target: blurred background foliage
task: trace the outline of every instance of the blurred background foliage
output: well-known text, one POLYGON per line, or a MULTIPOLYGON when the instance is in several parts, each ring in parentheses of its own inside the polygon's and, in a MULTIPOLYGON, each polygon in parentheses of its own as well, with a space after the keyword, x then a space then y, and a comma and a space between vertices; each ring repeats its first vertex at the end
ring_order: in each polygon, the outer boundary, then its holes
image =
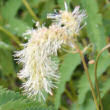
MULTIPOLYGON (((54 9, 58 10, 60 9, 64 9, 64 0, 4 0, 0 0, 0 106, 1 110, 52 110, 56 109, 65 110, 96 110, 90 90, 89 84, 87 79, 84 73, 83 67, 79 55, 75 54, 65 54, 61 63, 60 68, 61 78, 57 88, 54 92, 54 96, 48 96, 45 106, 32 101, 21 95, 20 96, 21 89, 19 89, 22 83, 17 77, 16 73, 20 70, 21 66, 17 64, 13 57, 14 51, 21 49, 20 44, 27 42, 30 36, 24 37, 23 34, 26 30, 30 29, 35 28, 35 22, 38 21, 42 24, 47 26, 52 22, 46 18, 47 14, 54 11, 54 9), (9 88, 5 89, 2 88, 9 88)), ((80 34, 80 38, 78 38, 82 48, 86 47, 88 44, 92 44, 92 47, 85 53, 85 57, 93 83, 94 83, 94 65, 89 62, 95 60, 96 56, 101 49, 106 45, 110 43, 110 0, 65 0, 67 2, 69 10, 72 11, 76 5, 80 5, 81 8, 86 10, 87 16, 87 20, 86 18, 87 25, 81 30, 80 34)), ((99 82, 102 101, 104 106, 104 110, 110 110, 110 61, 109 48, 101 57, 98 66, 98 78, 99 82)))

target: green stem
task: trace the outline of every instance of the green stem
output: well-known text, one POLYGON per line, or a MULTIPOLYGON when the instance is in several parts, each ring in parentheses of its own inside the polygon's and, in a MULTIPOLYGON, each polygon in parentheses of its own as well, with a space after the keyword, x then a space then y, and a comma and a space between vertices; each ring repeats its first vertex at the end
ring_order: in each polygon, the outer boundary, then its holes
POLYGON ((28 11, 35 21, 39 21, 39 20, 36 15, 31 8, 27 1, 28 0, 22 0, 28 11))
POLYGON ((16 41, 16 44, 20 47, 22 46, 20 45, 21 43, 18 38, 7 30, 1 26, 0 27, 0 31, 1 31, 7 34, 9 38, 10 37, 15 43, 16 41))
POLYGON ((101 55, 104 51, 110 47, 110 44, 109 44, 103 48, 99 53, 96 58, 95 67, 95 82, 98 95, 99 100, 100 102, 101 110, 103 110, 103 105, 101 99, 100 93, 98 85, 97 72, 97 67, 99 59, 101 55))
POLYGON ((92 82, 89 75, 88 68, 86 62, 84 58, 84 56, 78 45, 75 45, 77 50, 78 50, 79 53, 84 67, 85 72, 87 76, 90 86, 91 90, 94 100, 96 107, 97 110, 99 110, 99 106, 97 102, 97 100, 94 89, 92 82))

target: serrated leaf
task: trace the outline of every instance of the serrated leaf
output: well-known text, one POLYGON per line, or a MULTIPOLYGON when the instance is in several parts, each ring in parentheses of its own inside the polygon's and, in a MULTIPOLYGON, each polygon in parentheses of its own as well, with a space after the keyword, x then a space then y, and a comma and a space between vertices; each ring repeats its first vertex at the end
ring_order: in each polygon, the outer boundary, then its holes
POLYGON ((103 103, 103 106, 104 110, 110 110, 110 94, 106 94, 106 97, 105 95, 103 101, 102 99, 103 103))
POLYGON ((0 109, 3 110, 25 110, 27 108, 27 104, 25 100, 21 99, 20 99, 13 101, 9 101, 9 102, 0 106, 0 109))
POLYGON ((105 45, 106 44, 105 33, 102 21, 102 17, 100 13, 98 11, 98 6, 96 0, 81 0, 82 5, 86 11, 87 13, 87 27, 86 25, 87 29, 87 33, 90 40, 92 42, 95 44, 98 51, 102 49, 105 45))
POLYGON ((24 96, 20 95, 20 93, 8 90, 7 89, 0 86, 0 110, 54 110, 54 108, 46 105, 46 104, 39 103, 36 101, 31 100, 33 99, 28 99, 24 96))
POLYGON ((60 101, 61 95, 64 91, 66 82, 70 80, 72 74, 75 69, 80 63, 80 58, 78 54, 73 54, 75 55, 71 54, 69 54, 65 56, 63 64, 61 65, 60 72, 61 73, 60 78, 61 76, 60 81, 58 85, 58 88, 56 92, 55 99, 55 107, 57 110, 60 105, 60 101))
POLYGON ((10 100, 13 101, 18 99, 21 98, 23 99, 25 97, 21 96, 20 95, 18 92, 16 92, 8 90, 7 89, 0 86, 0 105, 4 104, 10 101, 10 100))
POLYGON ((30 0, 32 1, 28 0, 29 4, 33 7, 37 6, 40 2, 43 2, 43 0, 30 0))
MULTIPOLYGON (((87 93, 89 90, 90 92, 90 86, 86 75, 84 74, 79 81, 79 85, 78 85, 79 87, 79 91, 78 100, 81 105, 84 101, 87 93)), ((98 65, 97 74, 98 72, 97 77, 99 78, 102 74, 107 68, 110 64, 110 56, 106 56, 105 58, 104 56, 100 58, 98 65)), ((89 68, 89 73, 91 77, 92 82, 94 83, 95 82, 94 73, 94 65, 90 65, 89 68)))
POLYGON ((19 35, 17 36, 22 36, 22 35, 26 30, 30 28, 28 25, 29 24, 27 24, 22 20, 15 18, 16 15, 18 10, 22 4, 22 0, 10 0, 8 1, 7 1, 5 6, 3 7, 1 11, 2 11, 2 17, 7 21, 5 25, 4 23, 4 27, 5 27, 11 32, 14 34, 19 35))

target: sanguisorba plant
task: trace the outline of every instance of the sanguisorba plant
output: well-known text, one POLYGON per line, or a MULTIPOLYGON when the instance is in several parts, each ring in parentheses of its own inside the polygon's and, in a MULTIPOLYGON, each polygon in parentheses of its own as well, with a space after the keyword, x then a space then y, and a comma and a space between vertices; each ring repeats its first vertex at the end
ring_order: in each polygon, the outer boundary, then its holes
POLYGON ((53 88, 57 88, 56 83, 59 82, 60 73, 59 72, 59 65, 57 61, 52 59, 52 56, 58 56, 58 51, 62 49, 65 46, 69 47, 69 51, 67 50, 69 52, 71 49, 71 52, 75 51, 79 53, 81 57, 90 85, 92 92, 92 93, 97 110, 99 110, 95 94, 92 83, 90 79, 86 63, 85 62, 83 54, 79 47, 77 43, 78 41, 76 36, 80 35, 79 34, 80 29, 81 30, 85 23, 82 21, 85 19, 86 15, 85 10, 79 10, 79 6, 75 7, 74 11, 73 12, 69 12, 67 6, 65 2, 65 10, 60 10, 58 13, 56 12, 52 14, 48 14, 48 16, 47 17, 53 21, 51 25, 48 28, 43 25, 41 27, 40 25, 37 21, 36 25, 37 29, 28 30, 26 34, 29 34, 31 37, 26 44, 22 44, 24 45, 24 49, 16 52, 15 56, 18 57, 18 62, 22 64, 23 66, 22 70, 18 73, 18 77, 21 79, 24 79, 25 81, 22 85, 22 86, 24 89, 24 94, 25 94, 29 97, 34 98, 37 96, 38 96, 38 100, 41 100, 41 98, 46 101, 44 93, 49 93, 50 95, 54 94, 52 92, 53 88))

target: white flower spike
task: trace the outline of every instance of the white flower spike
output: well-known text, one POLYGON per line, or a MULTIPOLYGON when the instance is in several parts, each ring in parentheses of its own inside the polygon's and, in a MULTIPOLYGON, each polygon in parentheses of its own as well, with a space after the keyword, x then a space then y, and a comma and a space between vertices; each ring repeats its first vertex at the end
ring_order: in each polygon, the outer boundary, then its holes
POLYGON ((38 29, 34 29, 30 31, 27 32, 28 35, 29 33, 31 37, 28 42, 29 43, 24 44, 24 49, 20 51, 16 52, 16 54, 15 56, 19 57, 18 60, 19 62, 23 64, 23 69, 18 73, 18 77, 21 79, 25 79, 27 81, 23 83, 24 92, 26 95, 27 93, 29 97, 33 97, 38 96, 40 101, 41 97, 44 101, 45 99, 44 93, 50 93, 48 94, 52 95, 52 89, 55 88, 56 88, 56 82, 58 82, 60 76, 59 75, 58 67, 59 67, 58 63, 54 60, 52 60, 52 56, 57 56, 57 54, 58 50, 62 48, 62 44, 68 45, 69 46, 73 48, 74 46, 74 36, 79 33, 81 23, 83 20, 85 16, 85 12, 79 10, 79 7, 76 7, 73 12, 68 12, 66 2, 65 5, 65 9, 67 10, 63 11, 62 10, 57 14, 49 14, 48 17, 54 19, 54 21, 51 26, 50 25, 48 29, 44 26, 41 27, 37 21, 36 27, 37 25, 38 27, 38 29))

